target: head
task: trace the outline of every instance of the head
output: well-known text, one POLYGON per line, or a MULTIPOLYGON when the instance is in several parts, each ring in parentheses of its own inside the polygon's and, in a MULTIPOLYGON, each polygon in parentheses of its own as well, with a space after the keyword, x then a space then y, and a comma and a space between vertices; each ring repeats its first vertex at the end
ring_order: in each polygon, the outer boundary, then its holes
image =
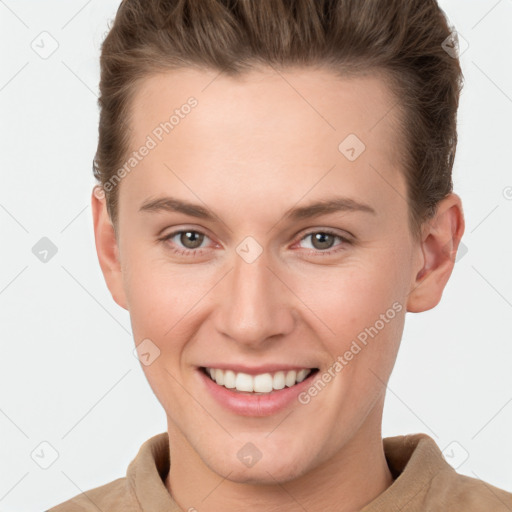
POLYGON ((386 383, 399 348, 406 312, 426 311, 438 303, 453 268, 454 256, 465 226, 459 197, 452 191, 451 173, 456 147, 456 116, 462 78, 459 63, 441 45, 452 33, 435 0, 377 2, 373 0, 265 0, 237 2, 226 0, 123 0, 102 49, 99 141, 94 168, 101 187, 92 196, 97 251, 104 276, 115 301, 130 312, 135 342, 149 348, 151 363, 142 365, 149 382, 167 414, 170 435, 214 471, 236 481, 268 483, 299 477, 340 453, 353 440, 378 439, 386 383), (221 406, 205 389, 201 367, 258 366, 317 368, 303 394, 281 411, 256 415, 237 414, 221 406), (250 441, 263 456, 252 468, 240 463, 239 453, 250 441))

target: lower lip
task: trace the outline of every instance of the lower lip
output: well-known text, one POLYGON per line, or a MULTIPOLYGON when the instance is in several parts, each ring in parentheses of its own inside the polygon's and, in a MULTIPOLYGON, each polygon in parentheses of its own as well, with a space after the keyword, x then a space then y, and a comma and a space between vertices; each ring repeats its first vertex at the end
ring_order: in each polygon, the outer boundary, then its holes
POLYGON ((203 370, 197 369, 201 379, 209 393, 223 406, 236 414, 246 416, 269 416, 283 410, 294 402, 300 403, 297 398, 299 394, 309 387, 318 371, 312 372, 307 378, 291 387, 286 387, 280 390, 275 390, 267 394, 252 394, 233 391, 223 386, 219 385, 206 375, 203 370))

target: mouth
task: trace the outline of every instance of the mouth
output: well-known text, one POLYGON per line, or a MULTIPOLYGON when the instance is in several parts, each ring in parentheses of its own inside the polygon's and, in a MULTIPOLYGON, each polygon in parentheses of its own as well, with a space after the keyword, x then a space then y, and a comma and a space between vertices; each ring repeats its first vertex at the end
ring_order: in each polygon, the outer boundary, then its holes
POLYGON ((199 370, 217 385, 237 394, 253 396, 258 395, 266 395, 275 394, 287 388, 292 388, 305 381, 311 379, 319 372, 319 368, 298 368, 294 370, 281 370, 253 375, 247 373, 239 372, 217 368, 199 367, 199 370))

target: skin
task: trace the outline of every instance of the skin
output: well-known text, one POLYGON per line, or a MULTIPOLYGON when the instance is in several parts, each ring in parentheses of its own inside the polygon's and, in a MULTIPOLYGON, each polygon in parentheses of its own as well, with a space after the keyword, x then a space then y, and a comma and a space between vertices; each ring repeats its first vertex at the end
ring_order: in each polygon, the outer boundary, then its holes
POLYGON ((208 71, 184 70, 149 77, 141 85, 133 101, 132 146, 136 150, 157 125, 194 95, 199 104, 119 184, 119 216, 116 235, 102 198, 93 191, 92 202, 97 253, 104 277, 115 302, 129 311, 136 345, 148 337, 160 350, 160 356, 142 369, 167 415, 171 466, 165 485, 182 510, 235 511, 354 511, 371 502, 393 482, 383 451, 381 425, 385 391, 399 348, 406 312, 422 312, 437 305, 454 266, 454 255, 465 228, 460 198, 453 193, 440 203, 436 217, 424 224, 420 239, 415 239, 409 230, 404 176, 397 156, 403 142, 397 138, 395 99, 377 74, 342 79, 325 70, 293 69, 278 73, 271 69, 258 69, 236 79, 208 71), (217 403, 202 387, 195 367, 221 361, 252 366, 275 362, 320 368, 320 376, 366 327, 372 326, 397 301, 403 309, 306 405, 295 402, 282 413, 254 418, 234 414, 217 403), (377 212, 343 211, 292 222, 284 217, 286 210, 337 194, 368 204, 377 212), (210 221, 175 212, 140 212, 143 202, 165 195, 200 204, 213 212, 217 219, 210 221), (367 149, 352 163, 337 148, 352 132, 363 141, 367 149), (248 235, 257 241, 263 253, 249 264, 235 250, 248 235), (236 453, 249 441, 263 454, 252 468, 240 463, 236 453), (158 239, 179 229, 204 233, 203 241, 178 235, 164 242, 158 239), (314 235, 328 228, 353 243, 333 237, 315 245, 314 235), (172 253, 172 247, 197 251, 194 257, 172 253))

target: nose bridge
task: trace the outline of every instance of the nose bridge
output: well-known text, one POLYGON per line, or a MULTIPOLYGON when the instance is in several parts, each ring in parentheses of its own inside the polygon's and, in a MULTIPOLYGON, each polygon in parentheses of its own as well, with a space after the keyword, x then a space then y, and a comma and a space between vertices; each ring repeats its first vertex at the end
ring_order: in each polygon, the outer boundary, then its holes
POLYGON ((236 252, 233 257, 233 269, 228 275, 227 285, 222 292, 224 294, 220 302, 221 311, 218 329, 226 335, 242 344, 257 346, 268 338, 280 334, 285 334, 292 326, 292 317, 290 309, 286 303, 286 291, 284 286, 269 267, 271 266, 271 255, 253 239, 249 237, 236 247, 236 252))

